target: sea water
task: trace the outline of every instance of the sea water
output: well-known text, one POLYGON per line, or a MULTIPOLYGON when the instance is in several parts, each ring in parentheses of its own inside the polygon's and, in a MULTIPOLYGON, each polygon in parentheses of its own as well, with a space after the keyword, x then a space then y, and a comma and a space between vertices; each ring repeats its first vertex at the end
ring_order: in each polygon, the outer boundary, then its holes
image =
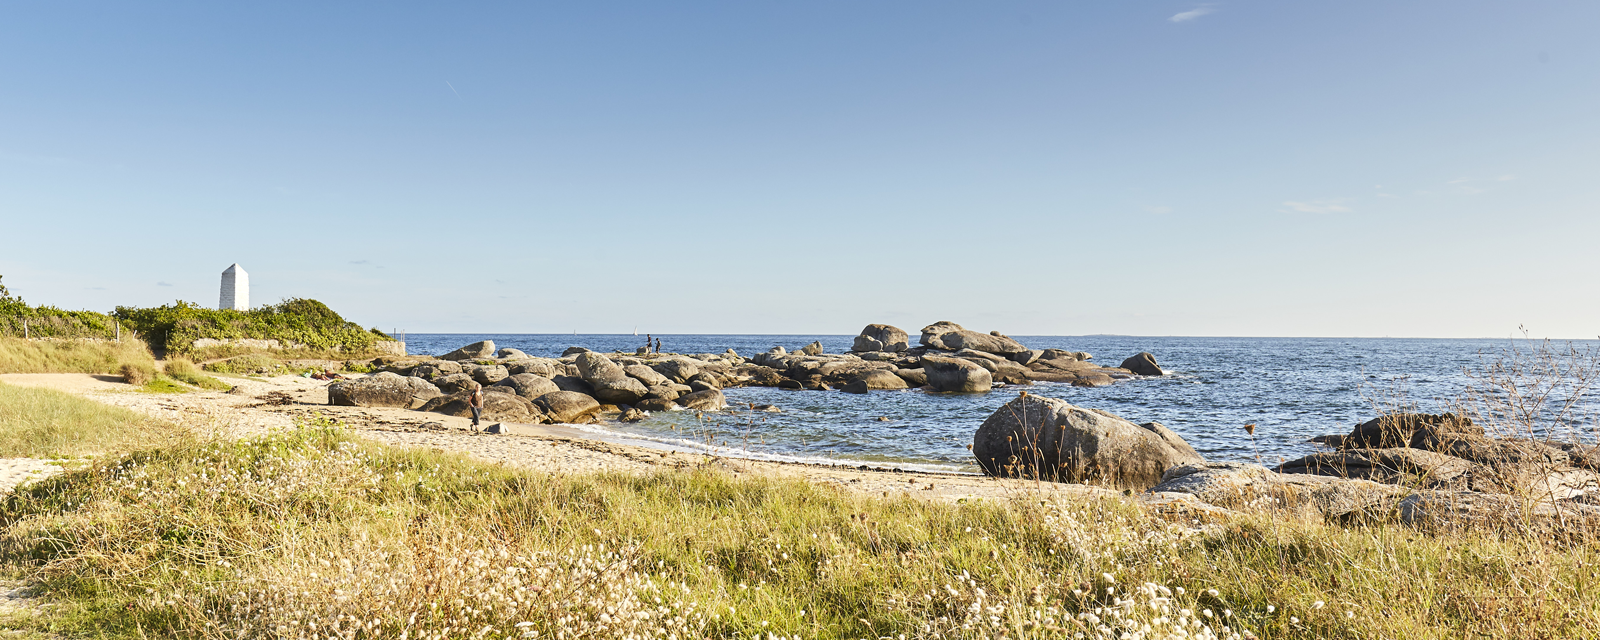
MULTIPOLYGON (((965 471, 977 471, 967 446, 981 422, 1021 391, 1108 411, 1138 423, 1157 421, 1174 430, 1208 459, 1276 463, 1315 451, 1309 437, 1346 432, 1397 399, 1428 412, 1442 411, 1470 385, 1465 370, 1482 367, 1513 345, 1509 339, 1216 338, 1097 336, 1012 336, 1031 349, 1053 348, 1092 353, 1095 365, 1116 366, 1133 354, 1150 351, 1169 376, 1121 380, 1109 387, 1083 388, 1051 383, 997 389, 987 394, 957 395, 917 391, 874 391, 866 395, 753 387, 723 390, 735 409, 770 403, 782 412, 657 412, 642 422, 591 427, 642 441, 754 458, 965 471), (1254 439, 1243 429, 1256 424, 1254 439)), ((643 335, 409 334, 408 351, 436 356, 484 339, 540 357, 557 357, 570 345, 603 352, 632 351, 644 344, 643 335)), ((854 336, 822 335, 660 335, 663 353, 721 353, 730 348, 747 357, 778 345, 793 350, 817 340, 829 354, 848 351, 854 336)))

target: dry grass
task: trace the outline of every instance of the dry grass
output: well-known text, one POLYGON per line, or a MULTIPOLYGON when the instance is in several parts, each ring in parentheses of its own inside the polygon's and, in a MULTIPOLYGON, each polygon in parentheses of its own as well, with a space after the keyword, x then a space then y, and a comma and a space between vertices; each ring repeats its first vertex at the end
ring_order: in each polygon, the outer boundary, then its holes
POLYGON ((121 452, 165 444, 173 441, 177 433, 174 427, 145 417, 128 410, 86 400, 60 391, 19 387, 0 384, 0 457, 74 457, 111 452, 121 452))
POLYGON ((232 386, 213 377, 204 374, 194 362, 185 358, 172 358, 167 361, 164 368, 165 375, 180 382, 204 389, 220 391, 230 390, 232 386))
POLYGON ((153 357, 143 342, 136 340, 117 342, 90 340, 29 340, 0 337, 0 373, 118 373, 123 364, 128 363, 153 367, 153 357))
POLYGON ((651 475, 552 476, 477 463, 453 455, 360 443, 327 424, 261 440, 181 445, 114 458, 27 489, 0 508, 0 560, 40 583, 61 606, 39 624, 69 635, 99 633, 109 637, 682 637, 1111 637, 1452 638, 1470 635, 1565 638, 1600 629, 1596 544, 1480 532, 1431 534, 1395 525, 1342 526, 1247 515, 1204 527, 1156 518, 1121 500, 1058 504, 1028 497, 958 504, 870 496, 788 480, 737 478, 711 470, 673 470, 651 475))

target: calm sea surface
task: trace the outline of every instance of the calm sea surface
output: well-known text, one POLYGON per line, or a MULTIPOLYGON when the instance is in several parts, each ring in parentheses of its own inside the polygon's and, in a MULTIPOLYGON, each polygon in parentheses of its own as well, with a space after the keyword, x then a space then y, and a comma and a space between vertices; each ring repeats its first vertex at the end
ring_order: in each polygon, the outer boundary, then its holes
MULTIPOLYGON (((1433 411, 1466 388, 1465 367, 1478 367, 1512 345, 1511 340, 1473 339, 1208 338, 1096 336, 1012 336, 1029 347, 1088 351, 1101 366, 1115 366, 1138 351, 1152 352, 1169 377, 1121 381, 1105 388, 1079 388, 1047 382, 1023 388, 1032 393, 1114 413, 1135 422, 1158 421, 1173 429, 1209 459, 1250 461, 1257 455, 1241 426, 1256 423, 1256 446, 1264 463, 1297 457, 1315 450, 1308 437, 1349 431, 1352 426, 1374 416, 1373 399, 1401 392, 1422 410, 1433 411)), ((771 404, 783 408, 783 413, 721 412, 697 418, 693 412, 662 412, 636 424, 595 427, 637 439, 690 448, 713 447, 722 452, 749 457, 824 462, 857 461, 912 468, 976 471, 967 447, 981 422, 1021 389, 1000 389, 985 395, 950 395, 908 391, 874 391, 868 395, 761 388, 725 389, 729 404, 771 404)), ((556 357, 570 345, 605 352, 634 349, 643 344, 643 335, 409 334, 409 353, 439 355, 484 338, 535 356, 556 357)), ((778 345, 792 350, 818 340, 830 354, 847 351, 854 336, 802 335, 662 335, 662 350, 679 353, 720 353, 731 347, 745 357, 778 345)))

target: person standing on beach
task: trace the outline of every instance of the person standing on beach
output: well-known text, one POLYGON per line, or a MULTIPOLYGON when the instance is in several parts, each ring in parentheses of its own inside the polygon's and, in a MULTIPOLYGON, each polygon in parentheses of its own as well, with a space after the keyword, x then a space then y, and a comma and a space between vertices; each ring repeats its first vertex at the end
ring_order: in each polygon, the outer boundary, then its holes
POLYGON ((478 432, 484 401, 484 396, 481 385, 474 381, 470 385, 471 393, 468 398, 469 405, 472 416, 472 429, 474 433, 478 432))

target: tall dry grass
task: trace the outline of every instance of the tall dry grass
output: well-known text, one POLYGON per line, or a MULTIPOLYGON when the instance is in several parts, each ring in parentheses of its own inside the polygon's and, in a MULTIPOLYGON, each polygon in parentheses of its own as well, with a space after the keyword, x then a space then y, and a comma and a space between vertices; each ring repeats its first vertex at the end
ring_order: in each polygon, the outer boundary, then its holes
POLYGON ((178 436, 178 430, 171 425, 154 420, 125 409, 91 401, 56 390, 27 388, 0 384, 0 457, 70 457, 126 451, 169 444, 178 436))
POLYGON ((153 366, 154 359, 148 348, 142 341, 130 339, 119 342, 95 340, 27 340, 19 338, 0 337, 0 373, 118 373, 124 363, 153 366))

